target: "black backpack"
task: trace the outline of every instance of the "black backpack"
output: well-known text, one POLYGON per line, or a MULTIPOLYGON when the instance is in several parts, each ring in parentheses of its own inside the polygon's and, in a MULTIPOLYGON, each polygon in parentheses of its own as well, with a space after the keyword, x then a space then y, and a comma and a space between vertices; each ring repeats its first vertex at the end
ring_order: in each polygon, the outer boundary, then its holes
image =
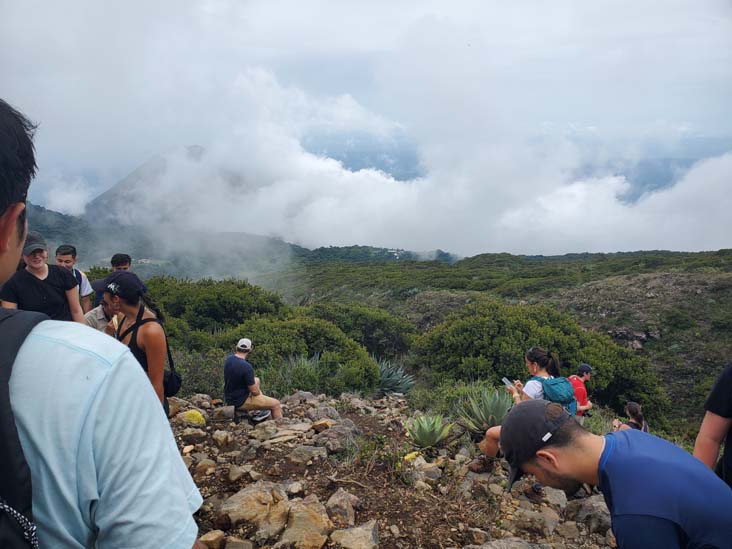
POLYGON ((3 442, 0 446, 0 547, 13 549, 17 548, 38 547, 36 528, 32 521, 32 492, 31 475, 21 447, 10 402, 9 383, 13 366, 18 352, 30 331, 40 322, 49 318, 41 313, 4 309, 0 308, 0 382, 0 438, 3 442))

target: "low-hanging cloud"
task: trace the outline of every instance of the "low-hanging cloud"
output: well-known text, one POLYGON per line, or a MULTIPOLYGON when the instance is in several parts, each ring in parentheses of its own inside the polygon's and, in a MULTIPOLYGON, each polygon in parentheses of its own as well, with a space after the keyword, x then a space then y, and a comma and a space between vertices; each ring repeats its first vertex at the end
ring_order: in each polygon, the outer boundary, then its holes
POLYGON ((631 205, 624 201, 632 183, 610 170, 593 170, 591 178, 580 176, 585 166, 683 154, 688 139, 716 139, 732 135, 729 97, 732 93, 732 8, 725 2, 598 2, 527 3, 520 7, 499 2, 467 2, 449 6, 438 2, 311 3, 211 1, 195 4, 160 2, 153 7, 134 2, 113 12, 91 5, 55 7, 26 2, 8 6, 0 28, 0 64, 8 78, 8 99, 41 123, 37 139, 41 169, 34 193, 48 205, 75 212, 85 189, 104 190, 146 159, 166 151, 166 171, 139 193, 143 208, 129 212, 131 221, 161 222, 196 231, 239 231, 276 236, 308 246, 364 244, 420 250, 439 248, 466 255, 489 251, 549 253, 665 248, 694 250, 727 247, 732 225, 727 198, 732 170, 729 154, 698 161, 674 186, 644 194, 631 205), (351 171, 336 160, 310 153, 303 143, 316 134, 347 135, 351 132, 370 135, 388 145, 408 135, 416 150, 423 177, 401 182, 376 169, 351 171), (84 185, 61 185, 51 173, 83 174, 84 185), (195 143, 206 150, 199 160, 177 151, 195 143))

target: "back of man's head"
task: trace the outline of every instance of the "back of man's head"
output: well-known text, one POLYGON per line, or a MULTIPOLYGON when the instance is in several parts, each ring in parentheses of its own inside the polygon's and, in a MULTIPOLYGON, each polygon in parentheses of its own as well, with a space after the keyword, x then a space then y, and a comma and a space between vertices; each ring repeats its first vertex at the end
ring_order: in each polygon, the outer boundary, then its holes
MULTIPOLYGON (((9 207, 16 203, 25 203, 29 185, 36 172, 36 165, 33 141, 35 126, 27 118, 0 98, 0 215, 4 214, 9 207)), ((25 216, 23 215, 22 220, 24 225, 25 216)))

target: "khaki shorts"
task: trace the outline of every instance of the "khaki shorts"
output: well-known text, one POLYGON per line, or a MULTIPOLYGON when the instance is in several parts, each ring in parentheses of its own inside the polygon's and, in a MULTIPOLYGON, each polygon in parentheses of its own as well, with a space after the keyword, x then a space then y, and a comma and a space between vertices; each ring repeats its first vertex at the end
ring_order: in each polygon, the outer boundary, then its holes
POLYGON ((255 396, 250 394, 243 404, 239 407, 242 409, 247 410, 272 409, 277 404, 277 400, 271 397, 266 396, 262 394, 255 396))

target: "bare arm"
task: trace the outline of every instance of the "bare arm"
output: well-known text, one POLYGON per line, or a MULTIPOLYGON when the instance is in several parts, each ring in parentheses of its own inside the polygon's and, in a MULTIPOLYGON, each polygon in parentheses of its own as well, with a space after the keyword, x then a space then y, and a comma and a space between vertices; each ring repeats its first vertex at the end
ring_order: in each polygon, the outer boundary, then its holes
POLYGON ((7 301, 2 301, 2 307, 8 309, 16 309, 18 308, 17 303, 15 303, 7 301))
POLYGON ((260 383, 260 379, 257 377, 255 377, 255 383, 252 385, 248 386, 249 391, 252 396, 258 396, 261 394, 260 383))
POLYGON ((702 422, 699 433, 696 439, 693 454, 697 458, 711 468, 714 467, 719 455, 719 450, 721 445, 732 426, 732 418, 726 418, 707 411, 702 422))
POLYGON ((78 286, 71 289, 66 290, 66 294, 72 318, 76 322, 86 325, 86 321, 83 314, 81 306, 79 302, 79 295, 78 286))
POLYGON ((84 314, 89 312, 91 309, 91 301, 90 296, 83 296, 81 299, 81 304, 82 310, 84 314))
POLYGON ((164 396, 164 391, 163 386, 165 361, 167 354, 166 338, 162 327, 157 323, 150 322, 141 327, 138 336, 143 335, 139 344, 146 354, 148 370, 147 374, 159 399, 162 403, 164 396))

